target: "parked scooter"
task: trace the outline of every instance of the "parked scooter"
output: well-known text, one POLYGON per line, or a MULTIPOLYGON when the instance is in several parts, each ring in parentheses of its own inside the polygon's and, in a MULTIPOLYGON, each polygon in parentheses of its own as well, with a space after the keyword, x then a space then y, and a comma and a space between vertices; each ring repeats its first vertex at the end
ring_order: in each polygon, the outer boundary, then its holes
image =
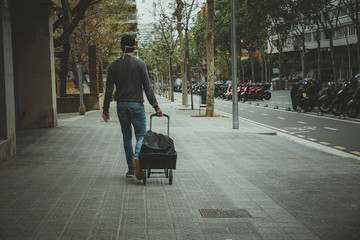
POLYGON ((337 93, 337 95, 333 101, 331 107, 331 111, 334 115, 339 116, 344 113, 345 113, 346 107, 348 103, 352 98, 355 92, 358 87, 358 80, 355 78, 353 78, 349 81, 345 81, 343 85, 344 85, 342 89, 337 93))
POLYGON ((232 98, 232 84, 229 84, 226 90, 225 97, 226 100, 231 100, 232 98))
POLYGON ((262 85, 263 97, 265 100, 270 100, 271 98, 271 92, 269 90, 271 86, 271 84, 269 83, 264 84, 262 85))
POLYGON ((255 85, 246 85, 244 89, 240 94, 239 100, 240 99, 246 101, 250 99, 255 100, 264 100, 262 99, 269 100, 271 97, 271 93, 267 90, 270 89, 270 84, 257 84, 255 85))
POLYGON ((354 118, 358 116, 360 112, 360 87, 358 87, 354 94, 352 99, 347 103, 346 109, 346 113, 349 117, 354 118))
POLYGON ((339 86, 332 82, 328 82, 328 87, 322 92, 318 102, 318 108, 322 113, 326 113, 330 112, 331 104, 338 92, 341 88, 341 86, 339 86))
POLYGON ((300 99, 299 105, 302 110, 303 111, 307 112, 308 111, 312 111, 316 105, 317 107, 320 95, 319 93, 321 89, 321 85, 319 81, 315 79, 311 79, 306 82, 305 91, 302 92, 303 98, 300 99))
POLYGON ((296 111, 298 108, 299 104, 301 100, 304 96, 305 95, 306 97, 306 90, 305 86, 306 86, 304 82, 299 82, 295 83, 292 83, 291 85, 292 87, 290 92, 292 103, 293 110, 296 111))

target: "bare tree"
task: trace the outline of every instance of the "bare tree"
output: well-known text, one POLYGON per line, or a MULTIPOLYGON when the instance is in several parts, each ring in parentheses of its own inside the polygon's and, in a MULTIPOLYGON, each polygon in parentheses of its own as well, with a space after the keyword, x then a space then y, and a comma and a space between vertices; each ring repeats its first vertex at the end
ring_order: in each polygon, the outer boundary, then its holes
MULTIPOLYGON (((190 81, 190 87, 191 89, 192 82, 190 76, 191 76, 190 69, 189 43, 187 33, 188 33, 189 25, 190 18, 193 10, 198 6, 198 2, 196 0, 184 1, 180 0, 176 0, 177 6, 174 15, 177 20, 177 29, 179 37, 181 53, 181 56, 184 56, 184 60, 181 66, 182 82, 182 105, 185 105, 186 94, 187 90, 186 83, 190 81), (183 35, 183 30, 185 30, 185 35, 183 35), (186 73, 186 78, 185 76, 186 73)), ((193 96, 191 91, 191 109, 193 109, 193 96)))
POLYGON ((328 38, 329 40, 331 58, 331 62, 333 73, 333 79, 336 83, 338 82, 337 73, 337 69, 335 63, 335 50, 333 41, 335 29, 336 29, 337 22, 339 11, 339 4, 334 5, 333 1, 329 0, 321 0, 323 9, 322 19, 320 16, 320 23, 322 26, 325 32, 325 38, 328 38))
POLYGON ((280 89, 284 89, 283 72, 282 61, 283 63, 283 53, 287 44, 287 40, 290 34, 291 25, 289 19, 291 19, 291 16, 288 10, 288 5, 284 2, 277 1, 278 4, 269 5, 271 6, 269 7, 278 8, 273 11, 269 11, 269 17, 272 24, 270 28, 272 35, 270 35, 270 41, 276 48, 278 52, 279 60, 279 84, 280 89))
POLYGON ((157 4, 158 8, 158 12, 156 14, 157 20, 156 18, 157 24, 156 22, 155 26, 161 33, 161 35, 165 43, 165 45, 169 53, 169 68, 170 96, 171 102, 174 102, 174 89, 173 64, 172 59, 176 45, 177 40, 178 36, 175 33, 176 29, 174 25, 176 23, 175 19, 173 15, 169 15, 165 10, 165 8, 162 1, 160 0, 159 0, 157 4))

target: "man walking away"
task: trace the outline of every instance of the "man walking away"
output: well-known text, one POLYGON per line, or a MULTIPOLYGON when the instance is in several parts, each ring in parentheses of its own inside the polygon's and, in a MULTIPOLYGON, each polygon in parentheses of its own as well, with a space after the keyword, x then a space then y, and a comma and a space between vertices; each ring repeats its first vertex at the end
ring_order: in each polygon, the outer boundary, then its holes
POLYGON ((126 34, 121 40, 121 48, 123 52, 123 56, 111 63, 108 72, 102 117, 106 123, 110 119, 109 108, 112 97, 114 85, 116 86, 115 99, 117 102, 117 112, 122 131, 124 148, 128 167, 128 171, 125 177, 133 177, 135 172, 136 178, 140 180, 144 177, 139 164, 139 154, 146 131, 146 117, 143 102, 143 88, 149 102, 153 107, 159 117, 163 116, 163 112, 159 107, 150 82, 145 62, 133 56, 135 48, 135 38, 126 34), (135 133, 136 139, 135 152, 132 143, 132 126, 135 133))

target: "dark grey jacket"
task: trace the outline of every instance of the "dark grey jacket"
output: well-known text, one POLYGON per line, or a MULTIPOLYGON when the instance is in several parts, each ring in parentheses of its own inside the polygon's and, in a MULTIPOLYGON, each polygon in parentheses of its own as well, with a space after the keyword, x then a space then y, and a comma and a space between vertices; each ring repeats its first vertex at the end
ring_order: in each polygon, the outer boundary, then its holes
POLYGON ((108 70, 108 74, 107 78, 106 87, 103 110, 104 113, 108 113, 113 91, 114 83, 116 87, 115 100, 119 102, 144 102, 143 95, 143 88, 149 102, 153 107, 156 112, 159 108, 152 86, 151 86, 145 62, 135 57, 129 55, 125 55, 118 59, 111 64, 108 70))

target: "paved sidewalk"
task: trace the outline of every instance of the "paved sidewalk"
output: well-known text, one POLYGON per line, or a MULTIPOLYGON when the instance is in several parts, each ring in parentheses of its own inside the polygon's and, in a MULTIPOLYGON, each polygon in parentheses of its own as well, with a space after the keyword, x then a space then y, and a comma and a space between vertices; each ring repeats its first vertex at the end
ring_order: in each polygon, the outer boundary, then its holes
MULTIPOLYGON (((360 162, 355 159, 340 157, 307 147, 278 136, 271 130, 240 121, 240 130, 232 130, 232 118, 224 117, 207 118, 195 116, 199 111, 183 110, 179 99, 174 104, 162 97, 158 97, 161 108, 170 116, 170 135, 174 141, 179 156, 172 186, 163 175, 152 175, 145 186, 134 178, 125 178, 126 168, 120 128, 113 103, 110 110, 111 118, 107 125, 101 120, 101 111, 92 111, 83 116, 76 114, 59 114, 59 127, 52 129, 29 130, 18 133, 18 155, 0 166, 0 239, 74 239, 167 240, 171 239, 258 240, 323 240, 336 239, 351 240, 360 239, 360 162), (218 211, 209 217, 205 213, 212 214, 212 210, 218 211)), ((166 118, 154 118, 153 129, 158 132, 166 131, 166 118)), ((147 115, 154 113, 146 101, 147 115)))

